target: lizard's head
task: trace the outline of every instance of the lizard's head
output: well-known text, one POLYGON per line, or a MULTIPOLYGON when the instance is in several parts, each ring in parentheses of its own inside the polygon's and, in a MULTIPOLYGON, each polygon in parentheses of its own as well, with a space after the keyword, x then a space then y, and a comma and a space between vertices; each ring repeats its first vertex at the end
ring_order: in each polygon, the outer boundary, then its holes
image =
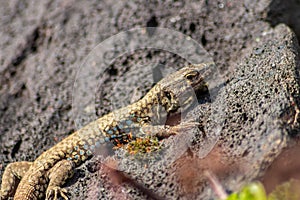
POLYGON ((206 64, 202 64, 198 65, 191 65, 183 68, 165 78, 158 83, 161 89, 161 103, 165 108, 168 113, 178 113, 183 112, 186 110, 197 101, 197 93, 207 91, 207 85, 204 80, 203 73, 203 69, 206 64))

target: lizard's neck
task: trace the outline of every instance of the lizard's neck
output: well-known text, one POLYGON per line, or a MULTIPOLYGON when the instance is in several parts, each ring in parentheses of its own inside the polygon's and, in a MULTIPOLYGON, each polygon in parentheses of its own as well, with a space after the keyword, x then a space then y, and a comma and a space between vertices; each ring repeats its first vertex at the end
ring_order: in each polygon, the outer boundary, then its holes
POLYGON ((162 91, 160 87, 160 85, 156 85, 140 100, 130 106, 131 112, 130 110, 130 114, 139 117, 148 122, 153 122, 154 120, 156 124, 161 118, 165 118, 167 115, 167 111, 166 113, 165 107, 162 102, 163 96, 162 91))

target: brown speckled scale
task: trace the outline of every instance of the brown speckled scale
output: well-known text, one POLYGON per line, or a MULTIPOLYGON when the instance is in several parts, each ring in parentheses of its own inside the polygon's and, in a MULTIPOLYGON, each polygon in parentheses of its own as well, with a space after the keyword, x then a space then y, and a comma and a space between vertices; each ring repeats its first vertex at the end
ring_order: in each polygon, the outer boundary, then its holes
POLYGON ((9 164, 4 171, 0 193, 0 199, 4 200, 14 196, 14 200, 35 200, 40 199, 46 196, 47 200, 52 199, 57 200, 59 195, 68 200, 66 189, 60 188, 73 173, 73 169, 90 157, 102 146, 110 143, 118 146, 125 144, 137 138, 141 138, 148 134, 161 137, 167 137, 178 132, 175 126, 170 127, 165 125, 165 118, 172 113, 180 113, 192 105, 197 100, 194 94, 194 90, 205 90, 206 86, 203 76, 203 70, 212 63, 193 65, 185 67, 161 80, 140 100, 133 104, 110 113, 92 122, 69 136, 48 150, 43 153, 33 162, 17 162, 9 164))

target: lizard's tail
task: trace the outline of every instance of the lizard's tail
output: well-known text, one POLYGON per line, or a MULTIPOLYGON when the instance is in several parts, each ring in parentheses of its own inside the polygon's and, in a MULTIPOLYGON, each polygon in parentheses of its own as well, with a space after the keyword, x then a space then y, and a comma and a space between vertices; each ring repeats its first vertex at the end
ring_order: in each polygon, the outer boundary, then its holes
POLYGON ((44 193, 42 193, 41 189, 44 189, 37 186, 38 187, 35 187, 30 185, 26 185, 26 189, 25 187, 18 188, 16 194, 15 192, 14 200, 37 200, 41 198, 44 193))

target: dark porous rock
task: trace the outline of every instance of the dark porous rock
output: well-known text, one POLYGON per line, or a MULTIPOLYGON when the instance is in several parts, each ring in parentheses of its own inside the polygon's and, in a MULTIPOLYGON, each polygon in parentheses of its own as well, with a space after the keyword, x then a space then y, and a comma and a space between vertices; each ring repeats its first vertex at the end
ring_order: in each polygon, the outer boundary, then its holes
MULTIPOLYGON (((284 148, 292 144, 293 136, 294 132, 299 128, 298 108, 299 102, 299 53, 298 42, 293 32, 287 26, 280 24, 266 35, 260 38, 260 42, 254 47, 250 55, 246 56, 242 63, 238 64, 232 78, 228 83, 222 92, 221 98, 226 99, 225 116, 225 123, 218 144, 229 158, 239 162, 239 168, 242 169, 239 175, 243 182, 252 180, 256 180, 262 176, 266 169, 284 148)), ((229 189, 237 189, 232 185, 225 181, 225 185, 229 186, 229 189)), ((229 178, 229 183, 235 182, 235 180, 229 178)))

